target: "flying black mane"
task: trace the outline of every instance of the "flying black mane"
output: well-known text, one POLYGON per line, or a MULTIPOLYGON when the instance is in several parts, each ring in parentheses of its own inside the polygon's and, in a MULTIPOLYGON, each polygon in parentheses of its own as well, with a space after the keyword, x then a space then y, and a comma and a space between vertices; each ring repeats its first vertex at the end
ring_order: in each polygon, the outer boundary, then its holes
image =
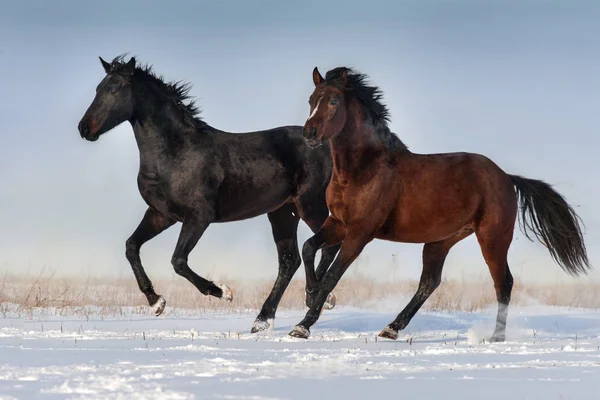
POLYGON ((387 107, 382 101, 383 97, 383 93, 377 86, 370 86, 365 82, 369 79, 366 75, 347 67, 337 67, 327 72, 325 78, 326 83, 334 85, 347 92, 351 92, 364 107, 371 119, 375 127, 375 132, 389 150, 406 150, 407 146, 393 133, 389 130, 390 115, 387 107), (343 72, 347 74, 346 84, 342 86, 340 83, 343 72))
MULTIPOLYGON (((203 127, 206 125, 200 117, 200 110, 189 94, 192 86, 189 82, 178 81, 174 82, 166 82, 163 77, 155 74, 151 65, 147 64, 143 65, 136 65, 134 72, 134 76, 140 80, 154 83, 159 88, 163 90, 167 98, 171 99, 176 108, 182 113, 184 121, 189 125, 193 127, 203 127)), ((112 60, 111 65, 111 73, 120 73, 126 66, 125 55, 119 55, 112 60)))

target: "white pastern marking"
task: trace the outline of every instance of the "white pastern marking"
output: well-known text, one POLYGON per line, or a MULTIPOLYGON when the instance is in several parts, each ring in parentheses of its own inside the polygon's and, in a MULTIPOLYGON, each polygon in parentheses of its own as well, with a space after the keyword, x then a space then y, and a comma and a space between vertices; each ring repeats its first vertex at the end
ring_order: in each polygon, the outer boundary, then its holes
POLYGON ((164 297, 162 296, 161 295, 155 304, 151 306, 156 315, 157 316, 158 316, 163 312, 166 305, 166 301, 164 297))
POLYGON ((233 294, 231 289, 227 286, 223 284, 218 287, 222 290, 222 295, 221 299, 228 302, 231 302, 233 298, 233 294))

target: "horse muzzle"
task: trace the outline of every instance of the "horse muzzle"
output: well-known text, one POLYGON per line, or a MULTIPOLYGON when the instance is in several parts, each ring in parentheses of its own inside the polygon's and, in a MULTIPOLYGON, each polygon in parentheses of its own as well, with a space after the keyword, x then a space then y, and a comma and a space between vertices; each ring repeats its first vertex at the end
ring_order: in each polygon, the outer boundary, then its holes
POLYGON ((91 124, 87 119, 82 119, 78 125, 78 129, 80 134, 82 138, 92 142, 98 140, 99 136, 97 133, 97 129, 93 129, 98 125, 93 122, 93 120, 91 124))

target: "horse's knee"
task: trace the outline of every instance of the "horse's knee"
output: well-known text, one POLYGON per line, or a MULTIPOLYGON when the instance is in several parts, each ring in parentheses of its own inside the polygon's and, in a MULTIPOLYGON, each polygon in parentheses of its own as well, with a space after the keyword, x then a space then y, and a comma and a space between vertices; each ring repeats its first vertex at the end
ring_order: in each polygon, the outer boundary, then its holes
POLYGON ((314 246, 312 242, 312 238, 309 238, 304 244, 302 250, 302 258, 305 260, 310 258, 314 259, 316 252, 315 246, 314 246))
POLYGON ((341 246, 341 244, 340 244, 332 246, 326 247, 321 250, 321 259, 330 262, 332 262, 335 257, 341 246))
POLYGON ((440 286, 441 282, 441 276, 430 276, 423 280, 419 286, 418 291, 417 290, 418 295, 424 295, 429 296, 440 286))
POLYGON ((301 264, 301 261, 297 246, 297 243, 295 239, 285 239, 277 242, 276 247, 277 245, 278 257, 279 265, 287 267, 296 268, 301 264))
POLYGON ((436 276, 431 278, 429 284, 430 290, 433 291, 439 287, 441 283, 441 275, 436 275, 436 276))
POLYGON ((292 255, 291 258, 284 262, 280 264, 280 269, 282 269, 283 270, 285 275, 291 278, 295 273, 297 271, 301 264, 301 260, 299 255, 292 255))
POLYGON ((283 259, 280 260, 281 264, 285 265, 289 269, 293 270, 294 272, 298 269, 301 264, 301 260, 300 256, 297 251, 298 250, 296 250, 287 254, 282 257, 283 259))
POLYGON ((187 260, 183 258, 179 257, 174 257, 171 259, 171 263, 175 272, 179 275, 180 275, 184 276, 188 269, 187 260))

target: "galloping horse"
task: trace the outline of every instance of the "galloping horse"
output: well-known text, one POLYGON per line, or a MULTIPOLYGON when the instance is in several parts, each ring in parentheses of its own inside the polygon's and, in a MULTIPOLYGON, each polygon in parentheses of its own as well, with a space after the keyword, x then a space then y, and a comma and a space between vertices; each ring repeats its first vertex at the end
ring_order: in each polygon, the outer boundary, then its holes
MULTIPOLYGON (((158 317, 163 311, 167 301, 156 293, 142 266, 140 255, 141 246, 177 222, 182 222, 181 230, 171 262, 176 273, 186 278, 203 294, 232 301, 232 290, 224 285, 218 285, 194 273, 188 265, 188 257, 210 223, 236 221, 267 214, 277 248, 279 263, 279 272, 273 287, 252 327, 252 333, 269 328, 281 298, 291 279, 301 263, 297 240, 297 229, 300 218, 314 231, 318 230, 329 214, 325 200, 325 191, 331 175, 332 163, 328 147, 312 152, 303 139, 301 126, 289 126, 242 134, 229 133, 215 129, 200 119, 194 103, 188 101, 189 84, 167 83, 153 73, 150 66, 137 66, 133 57, 127 62, 120 56, 109 63, 99 58, 107 74, 98 85, 95 97, 78 126, 81 137, 94 142, 103 134, 125 121, 131 122, 140 154, 138 185, 142 197, 149 206, 138 227, 126 242, 126 255, 139 286, 158 317)), ((317 275, 324 275, 340 246, 324 250, 317 275)), ((329 307, 333 307, 336 298, 330 296, 329 307)), ((307 305, 313 301, 307 292, 307 305)))
POLYGON ((530 240, 529 232, 548 248, 553 259, 569 274, 576 275, 587 272, 590 268, 577 214, 561 195, 545 182, 507 174, 486 156, 471 153, 413 154, 388 127, 389 115, 386 106, 381 102, 382 92, 376 87, 367 85, 365 75, 344 67, 338 67, 321 76, 317 68, 313 70, 314 91, 310 97, 310 114, 304 126, 305 139, 312 148, 329 143, 333 159, 333 174, 325 196, 331 214, 317 233, 305 242, 302 254, 305 265, 308 290, 319 291, 316 300, 303 319, 289 334, 294 337, 307 338, 311 327, 318 319, 326 298, 347 269, 367 244, 375 238, 397 242, 423 243, 423 268, 417 292, 400 314, 378 336, 396 340, 399 331, 407 326, 412 318, 440 283, 444 261, 451 247, 474 232, 494 282, 498 306, 497 321, 491 341, 504 341, 507 315, 513 283, 507 260, 507 253, 512 240, 519 200, 521 205, 521 229, 530 240), (314 273, 314 258, 317 250, 341 243, 342 247, 334 262, 322 279, 314 273))

